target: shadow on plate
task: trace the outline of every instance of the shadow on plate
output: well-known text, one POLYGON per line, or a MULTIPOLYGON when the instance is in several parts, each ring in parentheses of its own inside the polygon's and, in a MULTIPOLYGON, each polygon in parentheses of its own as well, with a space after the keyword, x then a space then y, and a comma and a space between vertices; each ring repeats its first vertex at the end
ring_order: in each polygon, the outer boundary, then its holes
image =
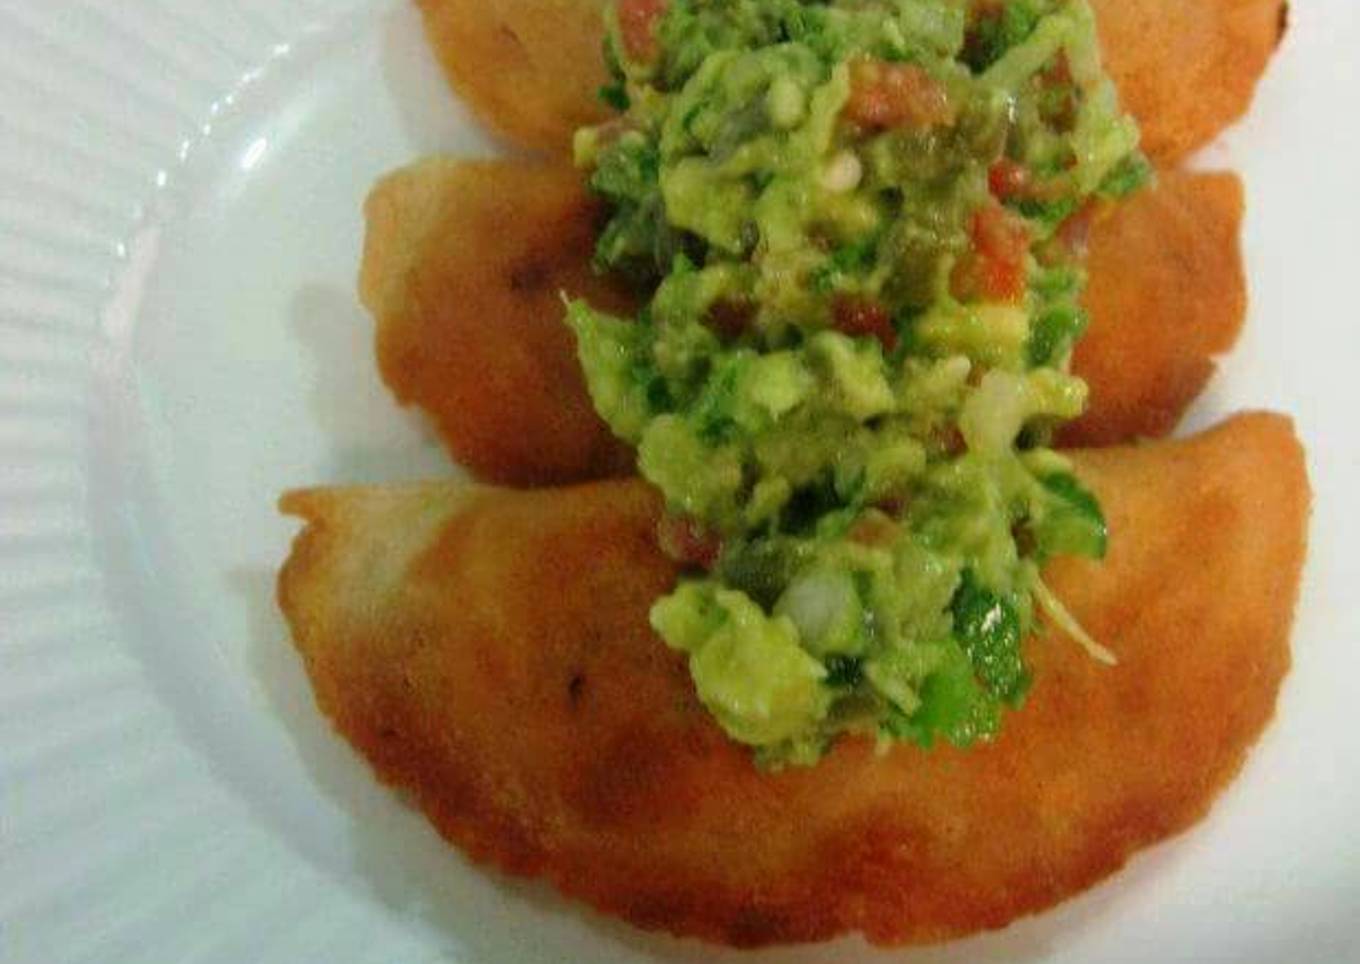
POLYGON ((374 358, 373 323, 357 300, 357 295, 336 285, 313 284, 302 287, 292 299, 290 329, 315 366, 309 390, 308 416, 318 432, 324 436, 332 453, 317 478, 317 484, 366 484, 461 476, 460 470, 450 462, 431 423, 418 410, 399 407, 381 383, 374 358))

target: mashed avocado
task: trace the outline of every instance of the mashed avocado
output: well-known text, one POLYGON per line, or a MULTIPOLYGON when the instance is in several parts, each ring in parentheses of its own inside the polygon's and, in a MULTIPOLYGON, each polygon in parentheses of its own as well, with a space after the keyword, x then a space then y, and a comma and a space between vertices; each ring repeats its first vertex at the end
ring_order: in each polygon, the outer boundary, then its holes
POLYGON ((620 0, 608 13, 607 59, 616 80, 601 95, 622 112, 613 122, 577 133, 576 156, 611 212, 595 252, 599 268, 625 274, 650 296, 638 318, 620 319, 575 302, 568 313, 595 404, 615 432, 638 447, 641 472, 667 497, 660 542, 689 574, 651 613, 657 633, 688 656, 698 694, 727 732, 769 765, 814 762, 840 733, 963 745, 995 735, 1004 707, 1019 705, 1031 683, 1020 648, 1040 607, 1059 607, 1037 578, 1053 554, 1103 555, 1106 532, 1099 505, 1047 443, 1055 426, 1082 413, 1087 387, 1067 371, 1073 344, 1084 328, 1081 235, 1098 206, 1136 190, 1149 177, 1137 136, 1100 65, 1091 11, 1084 0, 620 0))

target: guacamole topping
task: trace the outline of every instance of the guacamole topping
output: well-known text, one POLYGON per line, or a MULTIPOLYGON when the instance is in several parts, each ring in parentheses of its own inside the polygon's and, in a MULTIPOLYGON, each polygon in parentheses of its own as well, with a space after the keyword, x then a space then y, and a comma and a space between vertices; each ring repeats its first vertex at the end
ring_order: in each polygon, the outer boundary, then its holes
POLYGON ((1084 328, 1082 242, 1091 217, 1150 177, 1137 135, 1100 63, 1092 12, 1082 0, 622 0, 608 11, 607 59, 615 81, 600 94, 621 113, 609 123, 577 132, 576 157, 610 211, 595 253, 600 269, 628 276, 650 299, 637 318, 617 318, 574 301, 568 313, 595 406, 617 434, 637 446, 640 471, 666 496, 659 541, 687 574, 652 610, 652 624, 667 644, 687 654, 697 693, 723 728, 767 766, 815 762, 841 733, 964 745, 995 736, 1005 708, 1019 706, 1031 682, 1021 647, 1040 612, 1105 659, 1039 580, 1042 564, 1059 553, 1101 558, 1107 531, 1098 502, 1049 443, 1054 427, 1083 413, 1088 388, 1068 371, 1072 346, 1084 328))

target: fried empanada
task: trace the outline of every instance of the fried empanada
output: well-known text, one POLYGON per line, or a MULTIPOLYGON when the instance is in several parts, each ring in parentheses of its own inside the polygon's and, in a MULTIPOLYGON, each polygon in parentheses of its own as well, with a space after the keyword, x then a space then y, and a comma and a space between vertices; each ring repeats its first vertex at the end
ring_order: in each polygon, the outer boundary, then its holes
POLYGON ((608 114, 597 93, 607 80, 603 57, 604 32, 603 15, 607 0, 416 0, 424 18, 425 32, 452 86, 488 126, 518 146, 556 154, 569 154, 573 132, 579 127, 601 122, 608 114))
POLYGON ((1095 11, 1105 65, 1118 89, 1124 106, 1141 124, 1143 149, 1159 164, 1170 164, 1207 143, 1248 110, 1258 82, 1285 32, 1288 8, 1286 0, 1090 0, 1095 11))
POLYGON ((1239 240, 1244 205, 1242 183, 1234 173, 1162 173, 1155 188, 1132 197, 1092 231, 1088 266, 1090 282, 1085 297, 1092 324, 1075 349, 1072 368, 1091 385, 1091 404, 1085 416, 1064 427, 1059 438, 1068 446, 1112 445, 1139 437, 1158 437, 1171 431, 1214 373, 1216 356, 1229 350, 1237 340, 1247 309, 1246 283, 1239 240))
POLYGON ((562 891, 636 924, 743 946, 822 939, 857 930, 881 945, 935 941, 1004 925, 1085 889, 1119 868, 1136 851, 1190 826, 1232 777, 1269 718, 1289 660, 1288 636, 1303 553, 1309 495, 1301 451, 1286 418, 1250 414, 1192 440, 1076 454, 1079 471, 1103 499, 1113 536, 1107 561, 1055 563, 1046 578, 1084 626, 1119 655, 1119 667, 1104 667, 1054 631, 1029 641, 1035 687, 994 744, 967 751, 901 745, 881 756, 866 742, 845 741, 818 766, 768 774, 725 737, 696 698, 683 660, 648 629, 648 607, 676 576, 654 544, 659 499, 642 481, 615 481, 556 491, 512 492, 435 483, 404 488, 313 490, 286 495, 282 507, 308 522, 280 578, 280 599, 323 710, 387 782, 410 791, 442 834, 475 858, 516 874, 547 877, 562 891))
MULTIPOLYGON (((577 364, 573 339, 563 323, 559 289, 582 294, 603 308, 634 309, 628 293, 594 274, 590 263, 597 208, 571 169, 514 162, 463 162, 433 158, 384 179, 368 200, 369 231, 362 273, 363 298, 378 322, 378 355, 382 375, 399 400, 431 414, 455 458, 482 480, 513 485, 561 484, 628 474, 633 460, 595 413, 577 364)), ((1090 331, 1077 350, 1073 369, 1091 384, 1091 405, 1086 415, 1066 431, 1072 444, 1107 444, 1169 432, 1213 370, 1212 356, 1230 347, 1241 325, 1246 299, 1238 237, 1242 208, 1241 185, 1235 176, 1172 173, 1094 226, 1091 239, 1090 331)))
POLYGON ((564 321, 563 293, 580 296, 607 310, 629 309, 627 295, 594 272, 590 263, 597 209, 573 169, 504 162, 469 162, 432 158, 388 177, 374 189, 366 205, 368 228, 360 283, 362 299, 377 321, 377 354, 381 375, 401 403, 415 404, 431 416, 454 457, 480 479, 511 485, 544 485, 626 473, 632 466, 632 453, 615 439, 593 409, 576 357, 574 339, 564 321))
MULTIPOLYGON (((1161 164, 1169 164, 1209 141, 1247 110, 1257 84, 1284 32, 1287 0, 1093 0, 1105 62, 1127 108, 1141 124, 1145 151, 1161 164)), ((608 114, 596 95, 606 78, 602 57, 604 0, 418 0, 431 42, 451 83, 488 125, 523 147, 565 155, 577 127, 603 120, 608 114)))

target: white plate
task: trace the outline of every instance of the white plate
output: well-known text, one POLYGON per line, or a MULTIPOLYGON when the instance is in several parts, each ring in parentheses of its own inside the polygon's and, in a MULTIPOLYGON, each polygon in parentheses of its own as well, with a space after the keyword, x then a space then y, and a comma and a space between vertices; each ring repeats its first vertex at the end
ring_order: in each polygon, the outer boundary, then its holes
MULTIPOLYGON (((272 579, 294 529, 272 509, 277 493, 296 484, 408 478, 450 471, 440 452, 389 400, 373 371, 370 324, 353 297, 364 192, 379 173, 436 149, 484 153, 493 149, 445 90, 405 3, 341 0, 0 0, 0 786, 0 956, 6 961, 672 961, 721 957, 700 945, 640 934, 528 886, 472 869, 368 774, 319 719, 272 602, 272 579)), ((1355 413, 1360 406, 1358 131, 1360 23, 1352 0, 1303 3, 1248 122, 1206 157, 1245 171, 1251 193, 1246 243, 1254 300, 1245 338, 1194 415, 1199 424, 1234 408, 1267 406, 1294 413, 1308 446, 1317 495, 1313 545, 1295 641, 1296 662, 1275 723, 1209 821, 1079 900, 1000 934, 907 956, 911 961, 1336 961, 1360 959, 1360 739, 1354 683, 1360 675, 1360 530, 1353 507, 1360 476, 1355 413)), ((782 961, 883 959, 856 940, 779 955, 782 961)))

